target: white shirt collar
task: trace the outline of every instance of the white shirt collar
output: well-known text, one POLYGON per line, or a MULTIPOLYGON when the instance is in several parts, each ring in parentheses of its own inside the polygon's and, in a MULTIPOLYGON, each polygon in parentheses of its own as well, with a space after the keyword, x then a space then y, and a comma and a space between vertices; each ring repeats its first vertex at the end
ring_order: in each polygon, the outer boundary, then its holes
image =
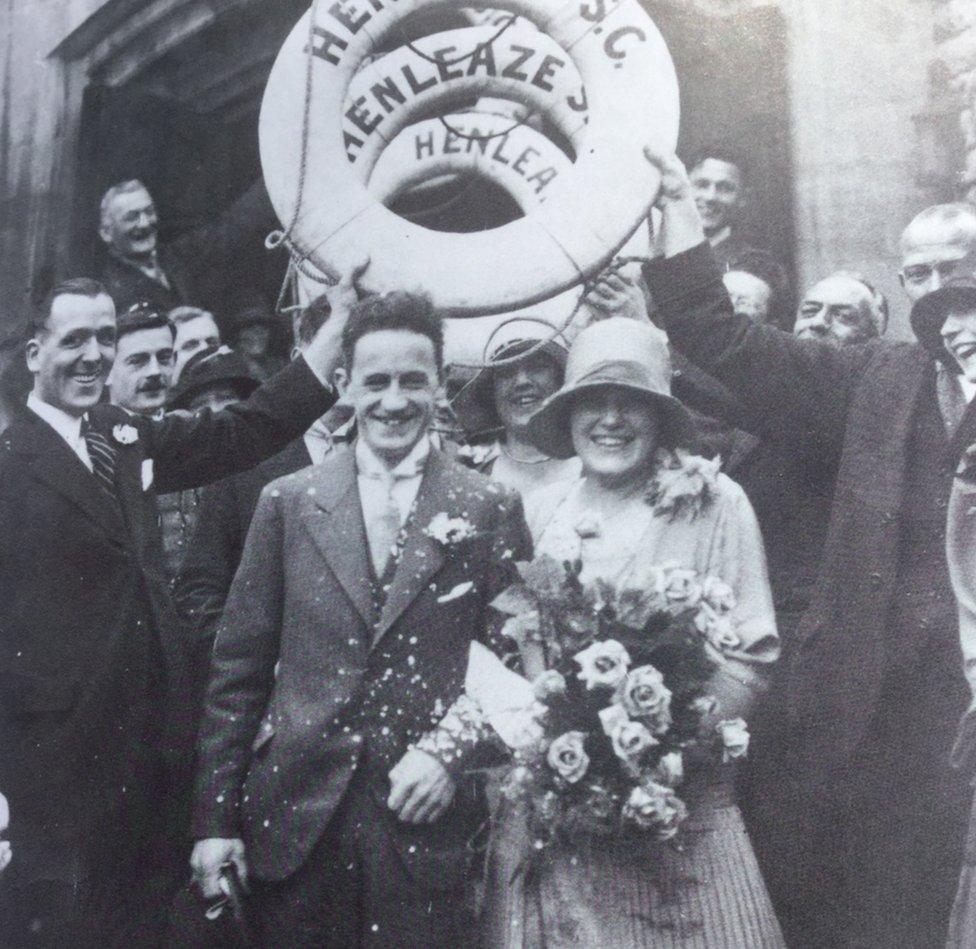
POLYGON ((53 428, 61 437, 73 447, 81 439, 82 418, 72 416, 60 409, 43 401, 32 391, 27 398, 27 407, 53 428))
POLYGON ((727 225, 707 239, 711 247, 716 247, 731 237, 731 225, 727 225))
POLYGON ((385 464, 375 453, 363 438, 356 438, 355 457, 359 476, 384 480, 396 480, 418 478, 423 474, 424 467, 431 449, 430 437, 425 433, 407 456, 391 470, 385 464))

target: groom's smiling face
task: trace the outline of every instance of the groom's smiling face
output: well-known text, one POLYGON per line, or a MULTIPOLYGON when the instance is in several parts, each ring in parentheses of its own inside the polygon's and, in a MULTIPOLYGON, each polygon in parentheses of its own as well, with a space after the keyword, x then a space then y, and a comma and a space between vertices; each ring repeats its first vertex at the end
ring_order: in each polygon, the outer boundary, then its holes
POLYGON ((432 420, 440 385, 440 377, 433 341, 425 335, 404 328, 369 332, 356 341, 349 367, 336 375, 343 397, 354 408, 359 434, 379 458, 392 468, 407 456, 427 430, 432 420))

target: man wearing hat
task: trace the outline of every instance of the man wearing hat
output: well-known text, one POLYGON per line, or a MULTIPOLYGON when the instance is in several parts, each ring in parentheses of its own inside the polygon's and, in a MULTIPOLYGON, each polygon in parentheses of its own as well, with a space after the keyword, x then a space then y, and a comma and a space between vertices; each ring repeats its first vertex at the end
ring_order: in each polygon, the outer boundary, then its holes
MULTIPOLYGON (((193 355, 183 368, 179 381, 171 393, 168 409, 194 412, 205 408, 215 412, 244 401, 260 386, 260 381, 254 376, 241 356, 226 346, 202 350, 193 355)), ((200 487, 158 496, 166 571, 172 579, 180 569, 189 539, 196 527, 201 496, 200 487)))
POLYGON ((186 363, 178 383, 170 396, 169 409, 195 411, 206 407, 215 411, 244 400, 260 385, 260 380, 256 378, 242 356, 226 346, 199 351, 186 363))
POLYGON ((474 443, 459 450, 458 460, 473 467, 497 481, 522 493, 578 477, 580 469, 577 458, 551 458, 526 439, 526 428, 533 414, 562 385, 567 356, 566 347, 548 324, 527 318, 504 324, 489 342, 484 369, 455 397, 454 408, 465 430, 474 443))
MULTIPOLYGON (((960 866, 962 840, 971 793, 949 759, 957 725, 969 699, 960 653, 958 624, 945 556, 945 522, 953 470, 943 462, 959 420, 940 380, 947 353, 941 328, 949 311, 940 303, 956 291, 917 302, 913 317, 918 343, 886 342, 842 348, 818 340, 803 340, 735 315, 703 235, 684 171, 676 159, 647 156, 662 172, 662 258, 649 267, 646 275, 673 344, 732 389, 769 436, 799 452, 813 452, 838 464, 827 543, 812 601, 800 624, 789 686, 793 765, 802 797, 801 813, 783 817, 796 822, 794 946, 921 947, 942 946, 960 866)), ((957 368, 967 355, 962 328, 953 338, 957 368)))

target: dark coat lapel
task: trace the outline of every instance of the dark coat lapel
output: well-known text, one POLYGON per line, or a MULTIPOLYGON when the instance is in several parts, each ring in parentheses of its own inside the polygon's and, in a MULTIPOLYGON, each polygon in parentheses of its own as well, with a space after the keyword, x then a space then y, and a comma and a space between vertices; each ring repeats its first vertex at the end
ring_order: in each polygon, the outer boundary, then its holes
POLYGON ((387 595, 374 639, 374 647, 430 581, 444 563, 443 551, 440 544, 424 532, 436 514, 447 509, 450 483, 448 462, 438 450, 432 448, 430 453, 413 512, 407 527, 403 550, 387 595))
POLYGON ((37 478, 70 500, 102 528, 108 537, 123 547, 128 546, 128 536, 121 513, 82 462, 51 427, 28 410, 21 413, 19 424, 11 428, 9 436, 17 451, 30 457, 30 467, 37 478))
POLYGON ((368 627, 373 626, 373 611, 369 554, 356 477, 354 453, 350 450, 335 453, 326 463, 315 468, 315 485, 314 502, 321 512, 308 513, 305 517, 305 525, 332 571, 368 627))

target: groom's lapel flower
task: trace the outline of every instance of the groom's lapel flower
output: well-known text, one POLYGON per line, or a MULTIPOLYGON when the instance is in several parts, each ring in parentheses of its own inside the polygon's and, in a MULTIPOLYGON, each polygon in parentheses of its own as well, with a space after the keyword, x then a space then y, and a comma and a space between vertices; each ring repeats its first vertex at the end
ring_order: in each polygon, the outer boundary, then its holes
POLYGON ((476 531, 474 525, 464 517, 451 517, 445 512, 438 512, 430 522, 424 532, 429 537, 446 547, 454 546, 475 536, 476 531))
POLYGON ((130 445, 135 443, 138 439, 138 431, 134 426, 127 424, 118 424, 113 427, 112 434, 115 441, 122 445, 130 445))

